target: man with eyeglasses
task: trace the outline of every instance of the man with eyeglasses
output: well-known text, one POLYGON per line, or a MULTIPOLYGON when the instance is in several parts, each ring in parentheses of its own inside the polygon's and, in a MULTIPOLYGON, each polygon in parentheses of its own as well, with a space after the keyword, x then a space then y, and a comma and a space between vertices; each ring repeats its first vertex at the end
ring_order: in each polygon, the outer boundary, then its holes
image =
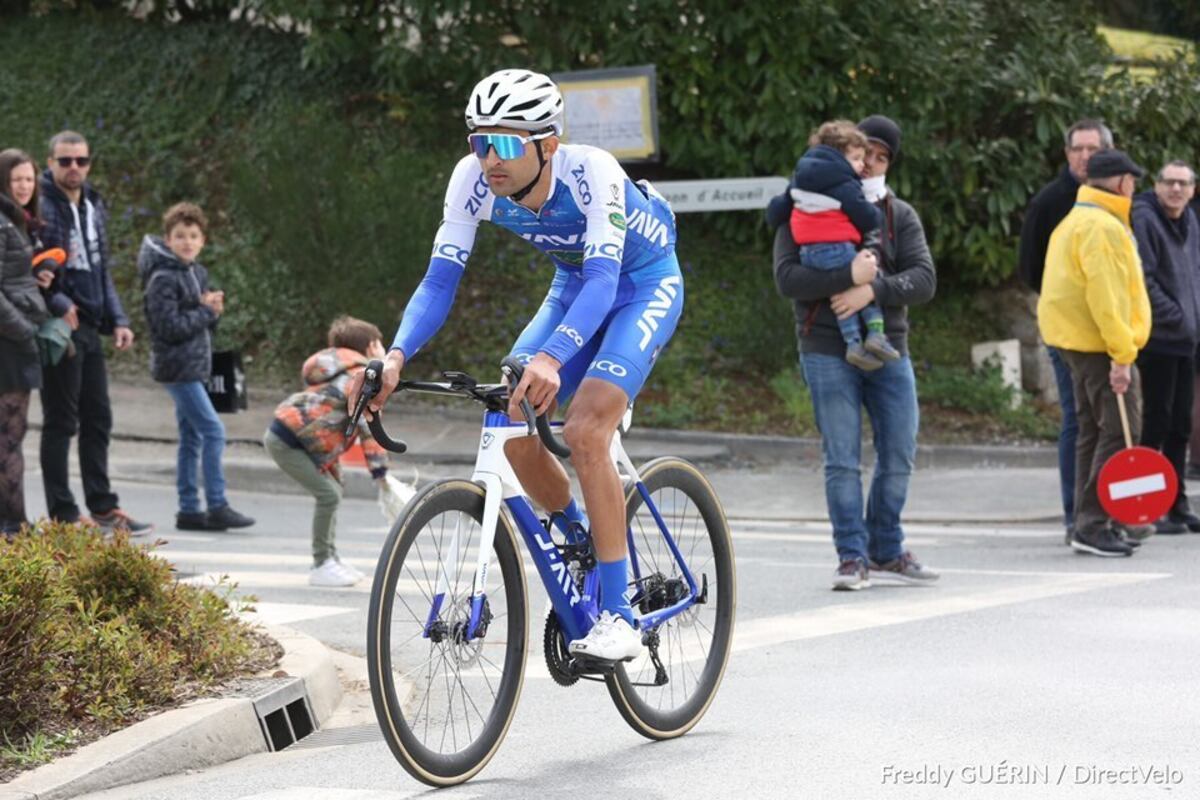
MULTIPOLYGON (((1081 184, 1086 182, 1088 161, 1098 151, 1113 148, 1113 133, 1102 123, 1093 119, 1082 119, 1073 124, 1064 134, 1065 154, 1067 163, 1057 177, 1041 189, 1031 200, 1026 210, 1020 237, 1018 273, 1023 283, 1035 292, 1040 294, 1047 250, 1051 234, 1073 207, 1081 184)), ((1058 448, 1061 499, 1065 526, 1064 542, 1070 545, 1074 518, 1075 456, 1078 427, 1072 381, 1069 368, 1059 352, 1054 347, 1046 347, 1054 371, 1062 419, 1058 448)))
POLYGON ((1149 340, 1136 360, 1142 379, 1143 413, 1141 445, 1161 451, 1175 468, 1179 479, 1176 500, 1168 514, 1154 525, 1158 534, 1200 533, 1200 518, 1191 511, 1184 484, 1186 456, 1191 431, 1195 373, 1194 356, 1200 341, 1200 225, 1189 205, 1195 194, 1195 173, 1187 162, 1176 160, 1168 162, 1157 174, 1153 191, 1141 193, 1133 199, 1132 222, 1152 311, 1152 326, 1149 340))
POLYGON ((92 162, 89 145, 83 135, 65 130, 50 138, 48 168, 41 178, 40 214, 45 223, 42 238, 46 248, 62 247, 68 254, 67 262, 59 271, 48 293, 48 308, 71 325, 75 354, 43 369, 42 405, 44 417, 40 456, 48 515, 56 521, 79 522, 82 514, 69 485, 68 464, 71 438, 79 434, 79 457, 86 504, 95 522, 107 530, 124 529, 138 535, 150 532, 154 526, 130 518, 120 507, 108 477, 108 449, 112 425, 112 415, 101 335, 112 334, 117 350, 128 350, 135 338, 113 283, 106 225, 107 210, 102 197, 87 180, 92 162))
MULTIPOLYGON (((600 573, 600 618, 585 638, 569 643, 573 655, 608 661, 635 657, 643 647, 626 593, 628 579, 624 494, 608 450, 614 433, 676 327, 683 305, 683 282, 676 257, 674 217, 666 201, 648 183, 631 181, 610 153, 592 146, 561 144, 565 106, 558 88, 546 75, 513 68, 492 74, 475 86, 465 112, 470 150, 453 170, 427 273, 409 302, 385 363, 382 392, 370 404, 376 413, 398 383, 401 370, 444 323, 482 221, 508 229, 550 257, 556 271, 544 303, 514 343, 511 353, 527 365, 510 401, 509 414, 520 420, 519 402, 525 397, 538 415, 573 397, 563 430, 583 492, 600 573)), ((511 441, 506 452, 526 490, 551 516, 569 539, 589 523, 573 498, 567 472, 536 437, 511 441)), ((361 379, 349 391, 351 407, 357 397, 361 379)))

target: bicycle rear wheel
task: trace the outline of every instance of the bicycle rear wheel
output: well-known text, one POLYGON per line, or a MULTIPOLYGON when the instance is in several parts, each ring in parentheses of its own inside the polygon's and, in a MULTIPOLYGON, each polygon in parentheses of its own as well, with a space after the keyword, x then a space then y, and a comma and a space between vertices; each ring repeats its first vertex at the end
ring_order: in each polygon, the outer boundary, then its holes
MULTIPOLYGON (((708 481, 696 467, 681 459, 669 457, 653 460, 640 471, 641 478, 693 576, 699 591, 706 592, 705 600, 658 626, 659 654, 668 681, 663 685, 652 686, 657 670, 647 651, 631 662, 619 664, 605 680, 611 696, 623 718, 640 734, 655 740, 674 738, 688 732, 708 710, 722 679, 731 646, 736 598, 735 569, 730 531, 720 502, 708 481)), ((643 613, 668 606, 688 589, 677 562, 636 485, 627 488, 627 518, 643 579, 633 591, 632 604, 643 613)))
POLYGON ((516 710, 526 659, 527 604, 525 576, 507 516, 500 514, 489 564, 482 636, 466 638, 484 506, 484 490, 474 483, 453 479, 427 487, 410 504, 387 537, 375 576, 368 616, 368 662, 370 685, 378 721, 387 743, 400 764, 417 779, 432 786, 450 786, 467 780, 480 771, 497 751, 516 710))

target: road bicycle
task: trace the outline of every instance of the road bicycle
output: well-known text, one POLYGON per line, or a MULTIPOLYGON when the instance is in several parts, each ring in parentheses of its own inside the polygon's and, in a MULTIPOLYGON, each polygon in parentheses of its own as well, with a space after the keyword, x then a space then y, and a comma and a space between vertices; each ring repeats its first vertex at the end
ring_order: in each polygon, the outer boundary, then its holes
MULTIPOLYGON (((525 567, 518 544, 521 540, 552 604, 541 631, 546 672, 559 686, 570 686, 582 679, 603 681, 621 716, 635 731, 655 741, 679 737, 696 725, 712 703, 724 673, 730 649, 736 601, 735 566, 730 533, 721 503, 703 473, 685 460, 665 456, 636 469, 620 441, 632 414, 614 437, 611 452, 626 487, 629 591, 645 653, 626 662, 587 661, 569 654, 567 643, 585 635, 598 617, 599 579, 590 535, 577 524, 564 536, 553 519, 538 518, 504 452, 507 441, 536 434, 555 455, 569 458, 570 450, 554 436, 562 425, 534 415, 527 402, 522 405, 526 421, 511 421, 507 413, 509 393, 519 379, 522 365, 511 357, 501 366, 507 382, 483 385, 463 372, 444 372, 445 382, 401 381, 396 390, 469 398, 485 406, 476 465, 471 480, 447 479, 426 486, 409 501, 385 540, 376 570, 368 614, 368 669, 373 703, 384 738, 400 764, 417 779, 432 786, 452 786, 474 777, 496 753, 512 721, 526 673, 529 609, 525 567)), ((364 388, 347 431, 356 424, 366 402, 379 391, 383 362, 372 361, 365 370, 364 388)), ((402 454, 405 444, 388 436, 377 413, 368 423, 373 436, 388 450, 402 454)))

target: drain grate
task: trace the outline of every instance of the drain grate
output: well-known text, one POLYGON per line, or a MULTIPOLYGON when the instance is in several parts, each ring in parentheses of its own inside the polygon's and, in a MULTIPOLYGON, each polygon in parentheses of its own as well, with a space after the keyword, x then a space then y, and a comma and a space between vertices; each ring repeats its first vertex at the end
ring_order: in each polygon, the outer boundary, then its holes
POLYGON ((295 744, 292 749, 304 749, 354 745, 382 741, 383 736, 376 722, 358 725, 322 730, 295 744))
POLYGON ((251 700, 269 749, 274 752, 283 750, 311 735, 316 728, 315 717, 310 706, 305 685, 302 679, 291 676, 279 678, 254 678, 241 680, 231 687, 231 693, 251 700))

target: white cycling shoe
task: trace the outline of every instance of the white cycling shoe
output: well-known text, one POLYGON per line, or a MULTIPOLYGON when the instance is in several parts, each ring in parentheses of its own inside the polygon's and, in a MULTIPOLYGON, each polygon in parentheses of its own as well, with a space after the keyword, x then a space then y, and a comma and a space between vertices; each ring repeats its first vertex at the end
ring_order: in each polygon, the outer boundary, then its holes
POLYGON ((612 661, 630 660, 639 655, 643 649, 640 633, 629 624, 622 616, 603 611, 595 624, 584 638, 569 643, 568 649, 571 654, 597 660, 612 661))

